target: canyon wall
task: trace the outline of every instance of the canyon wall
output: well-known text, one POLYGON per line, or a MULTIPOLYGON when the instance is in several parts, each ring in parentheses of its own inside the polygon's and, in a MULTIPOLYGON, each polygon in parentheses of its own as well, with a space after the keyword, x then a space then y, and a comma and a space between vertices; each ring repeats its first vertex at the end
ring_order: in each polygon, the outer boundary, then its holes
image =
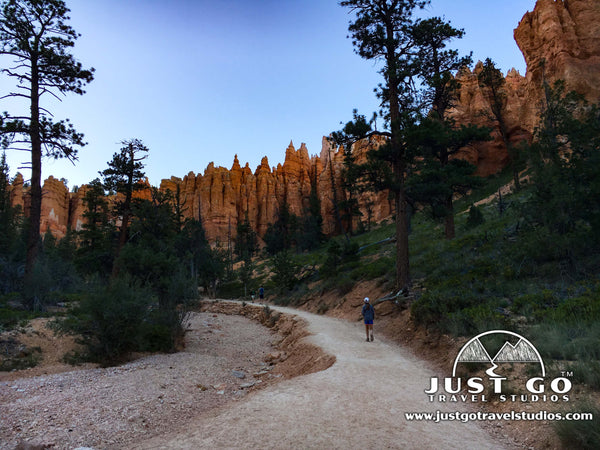
MULTIPOLYGON (((538 0, 533 11, 526 13, 514 31, 514 38, 525 58, 527 69, 524 77, 513 69, 507 73, 505 86, 506 102, 505 113, 509 142, 514 145, 523 140, 529 141, 538 123, 543 102, 543 81, 551 85, 558 80, 564 80, 567 91, 573 90, 585 96, 589 102, 597 103, 600 99, 600 0, 538 0)), ((509 160, 507 149, 502 140, 497 123, 491 119, 492 114, 489 104, 478 85, 477 76, 483 66, 479 62, 473 71, 466 69, 456 76, 461 84, 459 101, 453 112, 456 123, 472 123, 491 128, 494 140, 474 145, 462 150, 461 156, 477 166, 477 173, 482 176, 490 175, 505 167, 509 160)))
MULTIPOLYGON (((310 156, 304 143, 297 150, 291 142, 286 150, 284 163, 271 168, 265 156, 253 173, 247 163, 242 168, 236 154, 231 168, 215 167, 211 162, 202 175, 191 172, 182 179, 174 177, 161 182, 160 189, 176 192, 178 185, 187 217, 202 221, 208 238, 212 243, 225 242, 228 237, 235 234, 237 224, 247 219, 259 236, 263 236, 267 230, 268 226, 277 220, 279 207, 284 201, 288 204, 290 212, 298 216, 304 216, 309 207, 309 199, 313 185, 320 200, 323 219, 323 231, 327 234, 334 234, 337 228, 333 210, 332 167, 334 181, 337 191, 338 201, 342 201, 342 193, 339 187, 343 158, 343 150, 333 148, 324 137, 320 156, 310 156)), ((390 210, 386 202, 379 201, 382 195, 368 194, 375 199, 370 203, 376 203, 371 212, 374 221, 379 221, 389 216, 390 210)), ((369 204, 365 195, 363 203, 369 204)))
MULTIPOLYGON (((259 236, 263 236, 269 224, 276 220, 279 206, 285 200, 294 214, 301 216, 308 207, 310 193, 313 184, 321 203, 321 213, 324 220, 323 231, 330 235, 339 231, 333 208, 334 186, 338 201, 344 196, 340 184, 343 155, 342 149, 334 149, 324 137, 320 154, 311 156, 303 143, 297 150, 292 143, 286 149, 284 163, 271 168, 266 156, 253 172, 247 163, 242 167, 236 155, 230 169, 209 165, 202 174, 189 173, 182 178, 172 177, 161 182, 160 189, 175 192, 179 189, 187 217, 202 220, 208 237, 212 243, 225 242, 235 231, 238 222, 247 219, 259 236)), ((600 0, 538 0, 534 10, 526 13, 514 31, 514 37, 526 60, 528 70, 524 76, 513 69, 505 77, 506 106, 504 110, 509 142, 530 141, 538 121, 542 99, 542 81, 564 80, 568 89, 583 93, 590 101, 597 102, 600 98, 600 0)), ((509 162, 508 152, 491 113, 489 102, 479 86, 477 76, 483 65, 479 63, 472 69, 465 69, 456 75, 462 87, 452 114, 459 125, 469 123, 491 127, 493 140, 463 148, 460 155, 475 165, 480 176, 487 176, 503 169, 509 162)), ((68 228, 79 229, 83 221, 85 186, 71 194, 61 181, 50 177, 44 184, 43 191, 41 231, 49 229, 58 237, 63 237, 68 228)), ((387 192, 361 194, 359 201, 364 220, 379 221, 391 216, 393 209, 387 192)), ((12 201, 27 210, 27 189, 23 188, 23 177, 17 176, 12 187, 12 201)), ((357 144, 353 150, 360 161, 371 148, 382 143, 376 140, 357 144)))

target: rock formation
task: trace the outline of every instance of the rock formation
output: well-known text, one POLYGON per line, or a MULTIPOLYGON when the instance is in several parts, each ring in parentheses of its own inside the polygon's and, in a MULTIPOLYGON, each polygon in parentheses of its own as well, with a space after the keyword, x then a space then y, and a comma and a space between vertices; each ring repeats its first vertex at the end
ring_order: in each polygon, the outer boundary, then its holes
POLYGON ((58 238, 62 238, 66 233, 70 218, 70 209, 69 192, 63 181, 55 179, 51 175, 44 183, 42 190, 42 201, 41 216, 40 231, 45 233, 48 229, 58 238))
MULTIPOLYGON (((498 124, 493 115, 488 98, 484 95, 479 85, 478 74, 483 70, 483 64, 479 61, 473 70, 465 68, 456 77, 460 83, 460 89, 457 103, 450 113, 457 124, 471 124, 491 128, 493 140, 486 142, 479 142, 462 149, 459 156, 477 167, 477 174, 481 176, 488 176, 496 173, 503 169, 509 162, 508 152, 500 133, 498 124)), ((526 127, 526 91, 526 78, 520 75, 518 71, 514 68, 506 74, 504 87, 506 98, 506 106, 503 111, 510 144, 517 144, 521 141, 531 141, 533 127, 526 127)))
MULTIPOLYGON (((271 168, 266 156, 253 173, 247 162, 243 168, 236 155, 230 169, 209 164, 203 174, 189 173, 182 178, 173 177, 161 181, 160 190, 178 193, 185 216, 201 220, 211 243, 224 243, 235 234, 238 222, 248 220, 260 237, 264 235, 270 223, 275 221, 281 204, 286 201, 292 213, 302 216, 308 206, 312 186, 320 198, 324 232, 330 235, 340 231, 334 212, 334 190, 339 203, 345 194, 339 186, 344 154, 341 149, 334 149, 324 137, 320 156, 310 156, 304 143, 297 151, 292 143, 286 149, 284 163, 271 168)), ((527 62, 527 71, 524 77, 513 69, 505 77, 506 102, 505 117, 509 141, 516 144, 523 140, 530 140, 538 121, 542 96, 542 81, 565 80, 567 89, 578 91, 596 103, 600 98, 600 0, 538 0, 534 10, 526 13, 514 32, 514 37, 527 62)), ((458 123, 471 123, 491 127, 494 140, 469 146, 461 151, 461 156, 476 165, 478 174, 484 176, 495 173, 505 167, 509 160, 507 150, 491 115, 490 104, 479 87, 477 75, 483 66, 479 62, 473 70, 465 69, 456 75, 461 85, 458 101, 451 114, 458 123)), ((79 229, 83 221, 85 186, 75 193, 70 193, 61 181, 51 177, 45 182, 43 190, 41 231, 49 229, 58 237, 64 236, 68 227, 79 229)), ((359 200, 363 221, 379 221, 392 215, 393 209, 387 192, 361 194, 359 200)), ((17 176, 12 186, 11 198, 14 205, 21 205, 26 213, 28 209, 27 189, 23 187, 23 177, 17 176)), ((381 141, 360 142, 353 150, 359 162, 373 146, 379 145, 381 141)), ((149 189, 138 194, 149 199, 149 189)))
MULTIPOLYGON (((507 73, 505 86, 507 98, 505 111, 509 141, 514 145, 523 140, 530 141, 539 120, 543 96, 543 80, 551 85, 558 80, 564 80, 567 91, 573 90, 585 96, 590 102, 600 101, 600 2, 596 0, 538 0, 533 11, 526 13, 514 31, 514 37, 525 58, 528 72, 522 77, 514 68, 507 73)), ((508 161, 508 153, 499 133, 498 125, 491 118, 491 110, 478 85, 477 75, 483 66, 479 62, 472 72, 467 69, 457 75, 461 88, 459 100, 453 113, 458 123, 471 123, 492 128, 494 141, 476 144, 462 150, 461 156, 477 166, 477 173, 482 176, 493 174, 505 167, 508 161)))
POLYGON ((535 126, 542 97, 541 86, 544 79, 551 84, 558 80, 564 80, 568 90, 574 90, 586 96, 589 101, 596 102, 600 99, 600 2, 596 0, 538 0, 533 11, 525 14, 514 33, 515 39, 525 58, 527 65, 527 87, 526 106, 528 110, 526 126, 530 127, 535 126))

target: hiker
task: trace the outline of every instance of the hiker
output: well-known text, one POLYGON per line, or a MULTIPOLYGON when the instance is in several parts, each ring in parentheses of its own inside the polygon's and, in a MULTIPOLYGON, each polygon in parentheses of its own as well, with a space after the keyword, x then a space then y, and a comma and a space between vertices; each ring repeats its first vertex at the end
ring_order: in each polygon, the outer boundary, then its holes
POLYGON ((250 294, 251 294, 251 301, 254 302, 255 298, 255 292, 253 289, 250 294))
POLYGON ((259 289, 259 297, 262 301, 264 298, 264 288, 261 286, 259 289))
POLYGON ((364 304, 362 310, 362 314, 364 321, 366 333, 366 341, 369 342, 374 340, 373 335, 373 322, 375 313, 374 308, 370 303, 370 299, 366 296, 364 299, 364 304))

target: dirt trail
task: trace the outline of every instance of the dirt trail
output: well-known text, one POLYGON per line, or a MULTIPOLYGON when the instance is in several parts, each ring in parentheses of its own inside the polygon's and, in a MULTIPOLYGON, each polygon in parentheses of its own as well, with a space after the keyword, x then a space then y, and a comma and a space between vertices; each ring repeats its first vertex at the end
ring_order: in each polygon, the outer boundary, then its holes
POLYGON ((465 405, 430 403, 423 391, 433 373, 424 364, 398 347, 381 341, 365 342, 363 325, 287 308, 272 307, 281 312, 299 316, 308 322, 311 335, 307 339, 337 357, 336 363, 327 370, 290 379, 258 392, 246 399, 207 416, 187 428, 143 442, 136 443, 135 448, 153 449, 176 448, 336 448, 473 449, 511 448, 507 441, 498 441, 475 423, 406 421, 404 412, 465 411, 465 405))

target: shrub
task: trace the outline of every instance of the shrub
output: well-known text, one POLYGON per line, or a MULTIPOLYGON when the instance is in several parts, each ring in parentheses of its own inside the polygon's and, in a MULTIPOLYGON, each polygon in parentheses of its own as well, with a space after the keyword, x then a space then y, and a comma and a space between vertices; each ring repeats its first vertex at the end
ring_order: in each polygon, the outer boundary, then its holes
POLYGON ((282 251, 273 256, 272 261, 271 261, 273 273, 273 281, 280 290, 292 290, 298 281, 297 276, 298 267, 294 260, 290 251, 282 251))
POLYGON ((548 311, 557 307, 559 303, 559 299, 554 292, 546 289, 541 292, 530 294, 525 294, 515 298, 511 308, 513 312, 515 312, 538 321, 548 314, 548 311))
POLYGON ((597 417, 600 417, 600 408, 590 402, 585 402, 577 405, 576 412, 584 412, 593 414, 594 420, 588 421, 583 420, 577 421, 558 421, 554 423, 554 427, 558 435, 566 448, 591 449, 596 449, 600 448, 600 428, 597 424, 597 417))
POLYGON ((576 360, 584 362, 600 360, 600 349, 597 344, 600 340, 600 323, 570 322, 563 322, 548 320, 540 324, 530 328, 529 333, 535 342, 538 349, 542 355, 555 359, 568 360, 572 361, 576 360))
POLYGON ((496 328, 510 329, 507 319, 500 312, 496 310, 496 306, 492 300, 484 300, 477 296, 471 291, 455 291, 454 295, 442 292, 428 292, 411 305, 411 315, 417 323, 429 326, 434 326, 444 332, 448 332, 454 335, 470 335, 496 328))
POLYGON ((332 239, 327 246, 327 255, 324 263, 321 268, 321 272, 324 277, 334 277, 339 273, 341 265, 350 262, 356 262, 359 258, 359 244, 355 241, 332 239))
POLYGON ((79 305, 71 310, 68 317, 58 322, 59 330, 79 335, 78 341, 85 346, 91 360, 108 365, 124 360, 130 353, 143 347, 140 341, 145 332, 146 322, 149 318, 150 306, 153 299, 151 291, 125 278, 118 278, 107 286, 95 285, 83 296, 79 305))
POLYGON ((574 297, 561 302, 551 314, 551 315, 554 320, 592 323, 600 321, 600 289, 596 288, 595 290, 589 290, 579 297, 574 297))
POLYGON ((339 294, 343 296, 351 292, 354 287, 356 283, 356 279, 351 278, 346 276, 339 278, 336 280, 337 290, 339 294))
POLYGON ((325 303, 320 303, 317 309, 317 314, 325 314, 329 309, 329 305, 328 305, 325 303))
POLYGON ((588 360, 589 361, 575 361, 568 364, 566 370, 573 372, 573 382, 580 384, 584 384, 595 391, 600 390, 600 362, 588 360))
POLYGON ((483 214, 480 209, 476 205, 471 205, 467 219, 466 224, 467 228, 474 228, 486 222, 485 221, 483 214))
POLYGON ((1 332, 13 329, 20 325, 37 316, 34 313, 20 309, 13 309, 8 307, 4 307, 0 306, 0 332, 1 332))
POLYGON ((18 354, 12 354, 4 347, 12 345, 9 339, 8 341, 0 341, 0 347, 4 356, 0 360, 0 371, 6 371, 21 370, 34 367, 41 361, 42 357, 41 352, 41 348, 36 346, 37 347, 19 348, 18 354))
POLYGON ((371 280, 385 276, 387 273, 394 270, 394 262, 392 258, 388 257, 381 257, 367 261, 363 258, 363 263, 358 265, 351 273, 351 277, 355 279, 360 279, 371 280))
POLYGON ((13 292, 22 290, 22 281, 23 279, 25 266, 24 261, 8 256, 0 256, 0 294, 7 294, 13 292))

